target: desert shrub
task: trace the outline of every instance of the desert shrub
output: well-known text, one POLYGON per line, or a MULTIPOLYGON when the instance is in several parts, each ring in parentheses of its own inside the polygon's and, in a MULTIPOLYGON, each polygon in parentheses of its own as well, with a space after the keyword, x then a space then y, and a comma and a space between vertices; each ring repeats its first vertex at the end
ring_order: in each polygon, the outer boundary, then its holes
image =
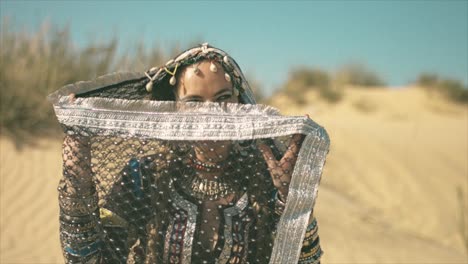
POLYGON ((431 88, 436 86, 439 80, 439 78, 437 74, 431 73, 423 73, 421 74, 420 74, 416 82, 418 84, 424 87, 431 88))
POLYGON ((292 70, 290 74, 290 78, 294 80, 299 80, 302 85, 303 86, 298 89, 302 89, 305 87, 326 87, 330 85, 330 78, 328 73, 324 71, 317 68, 315 68, 299 67, 292 70))
POLYGON ((431 73, 423 73, 419 75, 415 83, 430 92, 435 92, 455 102, 462 103, 468 103, 468 87, 464 85, 461 81, 449 78, 440 78, 437 74, 431 73))
POLYGON ((304 95, 307 91, 316 90, 321 98, 331 103, 335 103, 339 101, 343 98, 345 85, 350 85, 364 87, 381 87, 385 85, 385 82, 380 78, 378 74, 370 70, 364 64, 349 64, 342 67, 333 75, 332 75, 325 71, 317 68, 311 68, 304 66, 294 68, 290 73, 288 79, 280 91, 284 93, 291 98, 298 104, 303 104, 307 101, 304 95))
POLYGON ((468 87, 464 86, 460 81, 451 79, 445 79, 441 81, 440 82, 439 86, 441 90, 447 97, 456 102, 464 103, 468 103, 468 87))
POLYGON ((46 96, 51 92, 65 85, 79 81, 88 80, 110 72, 120 70, 141 71, 155 65, 160 65, 173 54, 181 50, 180 45, 175 45, 172 51, 165 53, 158 47, 147 48, 137 44, 130 48, 132 52, 117 54, 118 41, 114 38, 104 42, 92 42, 80 48, 76 47, 71 39, 69 27, 60 28, 46 24, 42 25, 36 32, 12 31, 13 27, 8 19, 4 19, 1 26, 0 39, 1 46, 0 53, 0 134, 10 137, 18 143, 31 143, 30 139, 40 136, 58 135, 59 128, 54 116, 51 104, 46 100, 46 96))
POLYGON ((81 50, 76 49, 71 41, 69 30, 67 27, 60 29, 54 28, 44 24, 36 33, 20 32, 12 32, 8 21, 3 21, 1 32, 0 70, 1 101, 0 106, 2 134, 13 137, 17 140, 24 140, 27 136, 46 135, 59 131, 53 116, 53 110, 50 104, 46 99, 47 94, 66 84, 85 79, 89 79, 106 72, 110 69, 116 48, 116 41, 112 40, 105 44, 96 45, 90 45, 81 50))
POLYGON ((364 87, 381 87, 385 85, 385 83, 377 73, 369 69, 364 64, 352 63, 354 64, 349 64, 342 67, 336 72, 335 77, 335 81, 341 86, 346 84, 364 87))
POLYGON ((289 97, 293 99, 297 104, 302 105, 306 103, 307 99, 305 96, 306 92, 310 90, 315 90, 319 93, 320 97, 330 102, 336 102, 340 100, 342 96, 342 94, 340 90, 334 88, 332 80, 330 76, 327 72, 317 68, 310 68, 302 66, 294 68, 290 73, 288 79, 280 91, 285 93, 289 97))

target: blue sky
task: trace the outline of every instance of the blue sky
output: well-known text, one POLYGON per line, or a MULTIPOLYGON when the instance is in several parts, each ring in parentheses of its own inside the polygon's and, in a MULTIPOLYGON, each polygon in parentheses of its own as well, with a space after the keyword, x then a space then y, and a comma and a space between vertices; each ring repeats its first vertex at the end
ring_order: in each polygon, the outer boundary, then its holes
POLYGON ((158 45, 168 49, 174 43, 186 43, 196 40, 206 41, 230 53, 245 72, 252 75, 262 83, 267 91, 271 91, 285 81, 291 68, 298 65, 314 66, 333 71, 345 63, 362 62, 378 73, 392 86, 402 86, 415 79, 419 73, 428 71, 433 72, 468 83, 468 1, 247 1, 230 2, 226 1, 179 1, 171 2, 157 1, 9 1, 1 0, 1 17, 8 16, 18 28, 36 29, 46 20, 56 25, 70 24, 73 40, 80 46, 91 40, 104 40, 117 35, 124 46, 142 40, 149 46, 158 45))

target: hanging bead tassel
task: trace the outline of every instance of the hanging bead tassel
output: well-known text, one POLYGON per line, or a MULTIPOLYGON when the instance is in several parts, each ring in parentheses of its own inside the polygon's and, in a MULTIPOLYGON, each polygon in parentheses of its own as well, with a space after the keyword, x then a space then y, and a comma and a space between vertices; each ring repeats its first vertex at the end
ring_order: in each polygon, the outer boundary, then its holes
POLYGON ((175 68, 172 72, 165 67, 164 69, 168 74, 172 75, 172 76, 169 81, 170 84, 174 86, 176 83, 177 82, 175 77, 179 64, 177 64, 176 63, 175 68))
POLYGON ((170 79, 169 83, 174 86, 176 84, 176 80, 175 76, 172 76, 170 79))
POLYGON ((151 92, 153 87, 153 81, 149 81, 146 85, 146 88, 147 92, 151 92))
POLYGON ((211 71, 215 73, 216 73, 218 69, 217 69, 216 65, 212 62, 211 61, 210 70, 211 71))
POLYGON ((227 73, 225 73, 225 78, 227 82, 231 82, 231 78, 229 74, 227 73))
MULTIPOLYGON (((146 77, 150 80, 146 85, 145 87, 147 91, 147 92, 151 92, 153 87, 153 79, 146 71, 145 73, 146 77)), ((151 73, 151 70, 150 71, 151 73)))

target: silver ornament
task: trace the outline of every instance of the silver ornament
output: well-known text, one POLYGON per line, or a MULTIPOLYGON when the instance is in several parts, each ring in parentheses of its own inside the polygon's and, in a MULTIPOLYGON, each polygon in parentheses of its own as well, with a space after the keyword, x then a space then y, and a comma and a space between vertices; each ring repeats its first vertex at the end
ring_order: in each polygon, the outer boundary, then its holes
POLYGON ((218 69, 217 69, 216 65, 212 62, 210 66, 210 71, 215 72, 217 72, 218 69))
POLYGON ((175 85, 176 83, 176 79, 173 75, 170 79, 169 83, 172 85, 175 85))
POLYGON ((174 59, 169 60, 165 65, 166 65, 166 66, 173 63, 174 61, 174 59))
POLYGON ((225 73, 225 78, 227 82, 231 82, 231 78, 229 74, 227 73, 225 73))
POLYGON ((210 44, 206 43, 203 43, 201 49, 202 47, 202 52, 204 53, 208 53, 208 45, 210 44))
POLYGON ((152 91, 153 85, 153 81, 149 81, 146 85, 147 86, 145 86, 147 91, 150 92, 152 91))

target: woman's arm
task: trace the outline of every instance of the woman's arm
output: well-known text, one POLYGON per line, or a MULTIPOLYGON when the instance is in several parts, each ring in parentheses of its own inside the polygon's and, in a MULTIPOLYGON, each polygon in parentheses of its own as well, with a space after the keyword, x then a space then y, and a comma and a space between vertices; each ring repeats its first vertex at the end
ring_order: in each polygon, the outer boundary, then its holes
MULTIPOLYGON (((306 231, 302 247, 298 264, 320 264, 320 259, 323 254, 323 252, 320 246, 320 241, 318 233, 318 228, 317 221, 312 211, 309 218, 309 222, 306 231)), ((276 224, 278 223, 280 218, 282 215, 285 208, 285 200, 281 197, 279 192, 275 192, 275 196, 274 201, 275 201, 274 208, 275 220, 276 224)))
MULTIPOLYGON (((275 156, 270 146, 263 143, 259 144, 258 147, 262 153, 267 164, 274 185, 276 189, 273 194, 274 208, 274 220, 276 225, 278 223, 283 213, 288 194, 289 184, 291 179, 294 166, 296 162, 300 147, 305 137, 297 133, 292 138, 288 148, 281 159, 279 160, 275 156)), ((298 263, 303 264, 316 264, 320 263, 320 258, 323 253, 320 247, 318 232, 317 222, 312 212, 309 219, 309 220, 298 263)))
POLYGON ((101 241, 98 223, 99 219, 98 198, 92 178, 91 161, 91 155, 89 139, 85 137, 67 135, 64 140, 63 147, 63 176, 60 181, 58 189, 59 193, 60 217, 60 236, 63 253, 67 263, 86 263, 92 260, 99 262, 99 254, 101 245, 101 241))
POLYGON ((323 252, 320 246, 320 240, 318 234, 318 228, 317 221, 312 212, 310 216, 303 243, 299 260, 299 264, 320 264, 320 259, 323 254, 323 252))

